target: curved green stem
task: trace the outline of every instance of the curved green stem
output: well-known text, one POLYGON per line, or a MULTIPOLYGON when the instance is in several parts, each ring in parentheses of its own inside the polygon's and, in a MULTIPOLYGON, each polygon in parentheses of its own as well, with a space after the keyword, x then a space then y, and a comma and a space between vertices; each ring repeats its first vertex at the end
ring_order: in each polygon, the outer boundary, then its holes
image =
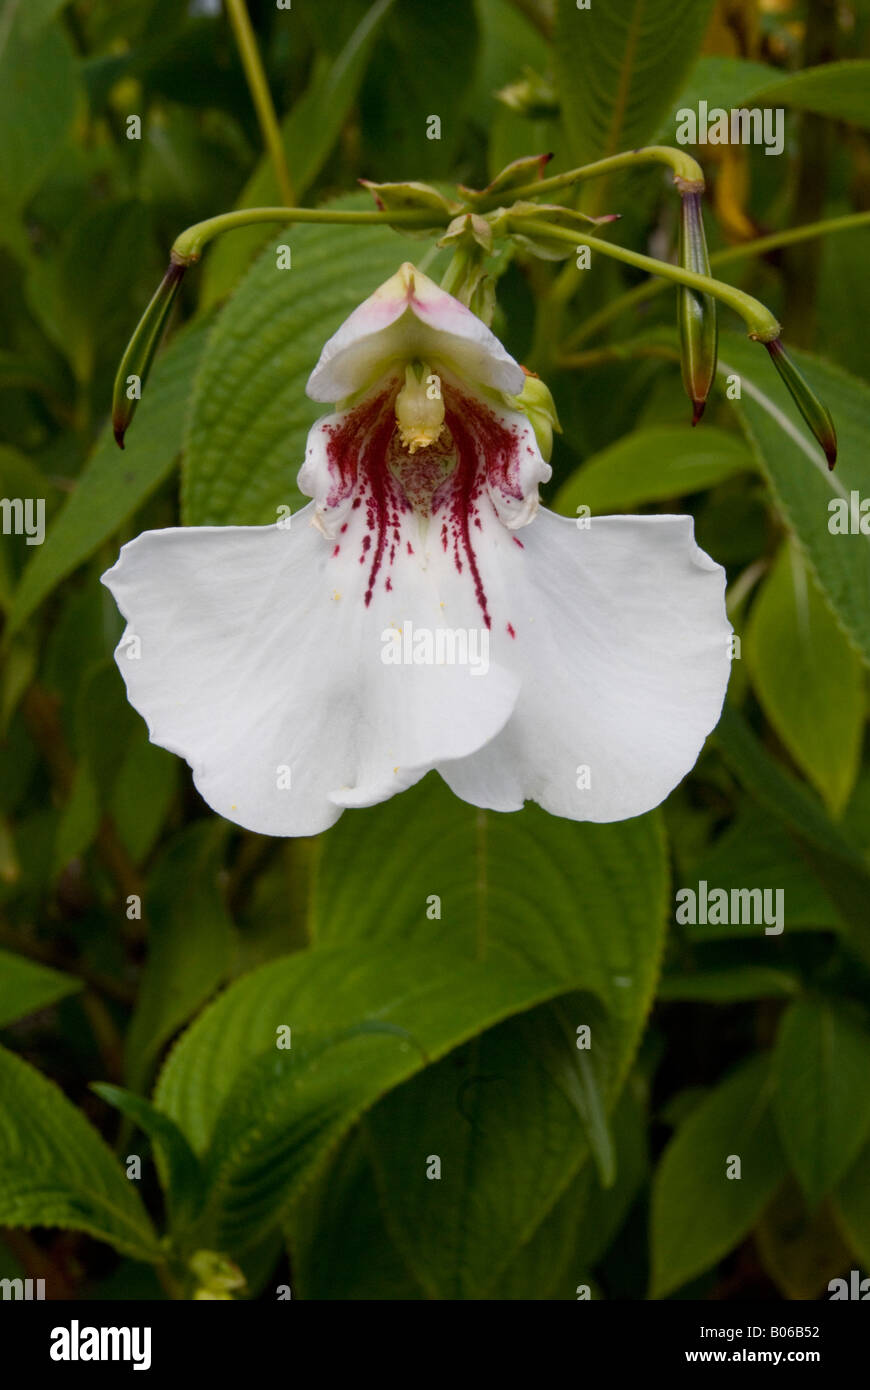
POLYGON ((286 203, 292 204, 294 200, 292 185, 280 129, 257 43, 244 0, 226 0, 227 9, 265 145, 272 162, 279 190, 286 203))
POLYGON ((773 315, 760 301, 724 282, 642 254, 587 234, 556 226, 545 221, 518 217, 510 219, 510 225, 519 231, 562 241, 575 246, 586 246, 604 255, 679 284, 699 290, 726 304, 741 316, 747 325, 751 337, 762 342, 769 342, 779 337, 780 325, 773 315))
MULTIPOLYGON (((862 212, 828 219, 796 228, 787 229, 717 252, 710 257, 711 267, 729 264, 782 247, 829 234, 853 229, 870 224, 870 212, 862 212)), ((586 319, 564 342, 563 347, 569 349, 576 347, 595 335, 599 330, 635 307, 658 295, 666 288, 660 280, 648 282, 629 291, 605 305, 595 314, 586 319)))
POLYGON ((356 211, 309 208, 296 208, 288 206, 238 209, 192 225, 179 234, 172 247, 173 257, 186 265, 197 260, 206 244, 221 233, 257 223, 274 222, 285 225, 302 222, 330 224, 383 224, 416 227, 432 227, 432 212, 426 210, 356 211))
POLYGON ((691 185, 694 191, 704 191, 704 174, 698 162, 681 150, 666 146, 649 146, 643 148, 602 159, 593 163, 516 188, 504 189, 483 198, 475 203, 475 211, 487 211, 504 203, 506 196, 518 200, 539 197, 627 168, 653 163, 664 164, 673 170, 675 182, 691 185))

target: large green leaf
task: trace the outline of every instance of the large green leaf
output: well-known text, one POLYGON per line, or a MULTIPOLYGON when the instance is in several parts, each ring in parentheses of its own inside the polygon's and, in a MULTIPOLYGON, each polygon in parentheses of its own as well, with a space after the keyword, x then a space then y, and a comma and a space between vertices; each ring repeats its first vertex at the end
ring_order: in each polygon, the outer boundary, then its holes
POLYGON ((846 60, 815 66, 803 71, 787 75, 764 86, 762 90, 753 93, 753 102, 766 106, 788 106, 864 126, 870 126, 870 61, 846 60))
POLYGON ((265 966, 239 981, 197 1020, 170 1056, 157 1088, 156 1103, 181 1125, 199 1153, 219 1131, 220 1161, 209 1161, 229 1200, 229 1231, 240 1193, 264 1213, 250 1171, 268 1178, 266 1156, 282 1155, 282 1192, 270 1194, 275 1214, 312 1177, 352 1123, 399 1082, 504 1019, 560 994, 580 989, 595 995, 607 1011, 608 1083, 614 1095, 622 1082, 649 1006, 661 948, 665 885, 662 843, 655 817, 609 826, 576 825, 551 819, 533 807, 513 816, 492 817, 456 801, 433 777, 401 798, 360 815, 348 815, 325 837, 308 926, 314 948, 265 966), (285 1053, 275 1047, 282 1026, 292 1029, 293 1047, 285 1053), (634 867, 629 879, 622 870, 627 857, 634 867))
POLYGON ((154 1230, 134 1186, 97 1132, 55 1084, 10 1052, 0 1048, 0 1224, 15 1227, 47 1226, 84 1231, 139 1259, 158 1262, 162 1257, 154 1230))
POLYGON ((77 81, 73 55, 68 40, 59 26, 39 28, 27 14, 32 5, 12 7, 0 19, 0 203, 17 210, 24 206, 59 153, 74 116, 77 93, 77 81))
MULTIPOLYGON (((549 1215, 589 1154, 587 1128, 567 1087, 555 1079, 546 1050, 549 1043, 579 1084, 581 1056, 595 1056, 605 1030, 593 1022, 590 1053, 579 1053, 575 1038, 555 1026, 551 1005, 492 1030, 392 1093, 374 1109, 367 1123, 368 1147, 388 1228, 420 1285, 431 1297, 461 1299, 492 1297, 492 1292, 549 1215)), ((581 995, 565 999, 562 1012, 579 1022, 589 1021, 588 1008, 581 995)))
POLYGON ((574 0, 557 0, 555 43, 556 66, 564 118, 576 162, 584 163, 643 145, 650 140, 688 71, 703 36, 712 8, 712 0, 611 0, 606 5, 595 0, 588 9, 579 9, 574 0))
POLYGON ((870 1269, 870 1144, 866 1144, 839 1184, 833 1196, 832 1203, 836 1220, 846 1239, 866 1269, 870 1269))
POLYGON ((771 1114, 771 1087, 768 1056, 759 1056, 747 1062, 692 1109, 663 1154, 653 1184, 651 1240, 652 1256, 652 1297, 663 1298, 711 1266, 742 1240, 787 1172, 771 1114), (739 1177, 732 1160, 740 1158, 739 1177))
POLYGON ((0 1027, 4 1027, 20 1018, 49 1006, 81 988, 81 982, 70 976, 5 950, 0 950, 0 1027))
POLYGON ((197 1215, 202 1202, 204 1190, 201 1166, 183 1134, 173 1122, 142 1097, 117 1086, 106 1083, 93 1083, 92 1088, 100 1097, 136 1124, 152 1142, 170 1221, 175 1234, 197 1215))
POLYGON ((829 473, 820 449, 809 434, 766 353, 745 338, 728 333, 720 337, 719 371, 726 376, 735 372, 741 379, 741 400, 734 404, 780 513, 793 532, 833 612, 866 663, 870 664, 870 535, 840 534, 828 528, 839 508, 848 507, 853 490, 862 498, 870 497, 870 460, 865 444, 870 423, 870 387, 831 365, 796 350, 792 355, 816 391, 832 411, 841 447, 836 469, 829 473))
MULTIPOLYGON (((830 897, 796 849, 794 840, 782 824, 767 811, 747 800, 732 823, 698 859, 691 862, 691 872, 682 873, 681 882, 694 884, 703 880, 710 886, 728 891, 750 884, 774 893, 779 889, 783 895, 785 931, 839 927, 840 921, 830 897)), ((743 922, 709 923, 689 927, 692 940, 708 941, 726 937, 749 937, 757 939, 762 932, 758 925, 743 922)), ((776 795, 776 787, 771 787, 771 795, 776 795)))
POLYGON ((797 1184, 790 1178, 774 1197, 764 1214, 756 1232, 756 1244, 764 1266, 787 1298, 794 1300, 810 1300, 818 1298, 828 1287, 829 1280, 848 1269, 851 1255, 837 1228, 830 1204, 826 1203, 812 1211, 808 1209, 797 1184))
POLYGON ((754 468, 754 461, 743 441, 736 435, 714 427, 694 432, 687 426, 657 426, 634 431, 586 461, 560 488, 554 503, 555 511, 574 516, 579 505, 586 505, 596 514, 632 509, 639 504, 681 497, 713 486, 739 473, 754 468))
POLYGON ((437 24, 418 0, 398 0, 378 40, 359 96, 364 167, 371 178, 387 180, 455 178, 456 157, 465 136, 465 113, 476 71, 478 32, 476 6, 466 0, 439 0, 437 24), (437 134, 430 124, 433 115, 439 119, 437 134))
POLYGON ((708 108, 775 107, 785 106, 851 122, 864 127, 870 125, 870 62, 863 60, 847 60, 817 65, 803 71, 785 74, 773 67, 741 58, 703 55, 694 66, 659 131, 662 141, 674 142, 677 110, 697 108, 702 99, 708 108))
POLYGON ((18 630, 53 589, 114 533, 170 473, 179 452, 195 367, 210 324, 202 319, 180 333, 157 364, 122 454, 108 431, 104 434, 72 493, 26 570, 14 597, 9 616, 9 630, 18 630))
POLYGON ((224 904, 220 879, 225 823, 209 819, 189 825, 168 843, 151 873, 144 894, 144 911, 149 927, 149 955, 136 1008, 127 1037, 126 1071, 132 1087, 141 1087, 161 1046, 216 990, 225 977, 229 964, 233 928, 224 904))
POLYGON ((746 633, 744 654, 754 687, 767 717, 798 766, 805 772, 835 816, 841 814, 854 785, 859 768, 865 713, 865 681, 860 659, 835 621, 795 545, 783 545, 772 571, 755 599, 746 633))
MULTIPOLYGON (((303 459, 308 428, 325 410, 305 397, 305 384, 324 343, 354 307, 408 259, 418 259, 425 247, 379 226, 304 225, 282 231, 254 265, 221 316, 199 371, 186 441, 183 481, 183 507, 186 524, 265 524, 276 519, 278 506, 299 504, 296 476, 303 459), (292 269, 278 270, 274 246, 287 243, 292 249, 292 269)), ((358 194, 334 204, 348 209, 369 205, 358 194)))
POLYGON ((870 886, 868 862, 853 830, 849 826, 839 827, 832 822, 813 793, 769 754, 740 715, 730 704, 726 704, 715 734, 716 741, 728 763, 742 784, 762 808, 786 826, 802 856, 819 879, 836 911, 850 945, 866 961, 870 961, 870 935, 866 907, 870 886))
MULTIPOLYGON (((297 205, 302 205, 306 191, 318 175, 336 141, 355 98, 382 23, 396 0, 377 0, 367 10, 334 61, 320 58, 309 86, 282 123, 281 132, 297 205)), ((205 261, 200 303, 208 307, 229 293, 252 258, 270 234, 261 225, 238 230, 218 240, 205 261)), ((263 157, 235 205, 242 207, 281 205, 282 201, 272 161, 263 157)))
POLYGON ((832 1189, 852 1163, 870 1132, 870 1034, 840 1006, 836 1008, 824 1001, 796 1000, 782 1021, 774 1054, 773 1073, 775 1084, 774 1109, 781 1139, 790 1162, 809 1202, 815 1204, 832 1189))

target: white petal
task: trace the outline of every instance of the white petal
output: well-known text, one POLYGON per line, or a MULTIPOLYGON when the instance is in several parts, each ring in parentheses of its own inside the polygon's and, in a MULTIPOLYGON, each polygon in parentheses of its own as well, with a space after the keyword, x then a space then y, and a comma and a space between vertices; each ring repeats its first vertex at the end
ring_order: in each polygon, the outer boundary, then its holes
POLYGON ((130 626, 115 655, 132 703, 147 721, 152 740, 187 759, 202 797, 219 813, 251 830, 274 835, 314 834, 336 821, 344 806, 373 804, 418 781, 435 763, 468 755, 497 733, 509 717, 517 695, 517 678, 491 663, 485 676, 475 676, 470 666, 385 665, 383 633, 392 626, 439 627, 446 623, 439 580, 443 570, 455 596, 453 621, 467 624, 480 622, 472 585, 456 588, 450 565, 426 567, 420 554, 401 549, 390 557, 389 584, 372 585, 371 568, 358 553, 363 526, 359 511, 338 545, 312 527, 313 506, 293 516, 291 527, 178 528, 146 533, 124 547, 117 563, 103 578, 130 626))
POLYGON ((518 394, 523 386, 524 372, 479 318, 407 261, 399 271, 356 308, 326 344, 306 386, 307 394, 314 400, 334 404, 372 385, 393 368, 416 358, 429 364, 434 372, 450 371, 467 382, 496 391, 518 394))
POLYGON ((676 516, 594 518, 585 531, 572 521, 542 510, 519 537, 496 533, 487 551, 484 584, 488 587, 493 626, 492 659, 515 670, 523 684, 514 714, 497 738, 470 757, 438 768, 456 794, 473 804, 500 810, 518 810, 528 798, 552 813, 573 819, 603 822, 633 817, 657 806, 692 768, 721 711, 730 669, 730 629, 724 606, 725 572, 694 544, 692 518, 676 516))

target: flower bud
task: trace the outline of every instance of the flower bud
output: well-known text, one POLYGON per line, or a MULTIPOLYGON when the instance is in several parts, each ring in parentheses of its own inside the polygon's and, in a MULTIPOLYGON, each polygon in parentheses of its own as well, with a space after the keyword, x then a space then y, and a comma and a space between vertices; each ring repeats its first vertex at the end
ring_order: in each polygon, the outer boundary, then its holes
POLYGON ((227 1300, 231 1298, 232 1292, 244 1288, 246 1280, 240 1268, 223 1253, 205 1249, 200 1249, 189 1259, 188 1266, 198 1285, 193 1296, 195 1300, 227 1300))
POLYGON ((470 202, 504 191, 526 186, 542 179, 544 169, 553 157, 552 152, 539 155, 522 157, 506 165, 482 191, 459 185, 459 190, 470 202))
POLYGON ((430 235, 432 231, 441 229, 460 209, 460 204, 448 199, 434 188, 421 182, 376 183, 365 179, 359 179, 360 184, 371 192, 379 210, 388 212, 413 210, 433 213, 431 225, 423 228, 411 228, 398 224, 393 228, 405 235, 421 237, 430 235))
MULTIPOLYGON (((692 424, 696 426, 702 415, 715 377, 718 345, 718 322, 716 302, 711 296, 682 285, 678 290, 678 319, 681 342, 681 363, 684 386, 693 406, 692 424)), ((703 222, 700 190, 687 189, 682 191, 679 259, 682 267, 700 274, 710 275, 710 268, 703 222)))
POLYGON ((114 437, 120 448, 124 449, 124 437, 133 417, 146 382, 178 289, 188 263, 173 254, 164 277, 141 318, 126 349, 118 369, 113 389, 112 420, 114 437))
POLYGON ((532 120, 557 119, 560 113, 560 105, 557 91, 552 79, 527 66, 523 69, 523 77, 495 93, 497 99, 510 109, 532 120))
POLYGON ((787 354, 779 338, 764 343, 780 376, 788 389, 800 412, 825 454, 829 471, 834 468, 837 457, 837 439, 835 427, 829 410, 816 396, 803 375, 787 354))
POLYGON ((506 230, 514 240, 538 257, 547 260, 563 260, 575 255, 577 248, 562 238, 549 238, 544 231, 527 232, 523 226, 523 219, 534 219, 537 223, 546 222, 556 227, 578 231, 578 246, 583 244, 582 232, 585 227, 607 225, 620 219, 621 214, 609 214, 593 217, 574 209, 552 204, 540 204, 521 201, 494 214, 492 218, 495 234, 503 234, 506 230))

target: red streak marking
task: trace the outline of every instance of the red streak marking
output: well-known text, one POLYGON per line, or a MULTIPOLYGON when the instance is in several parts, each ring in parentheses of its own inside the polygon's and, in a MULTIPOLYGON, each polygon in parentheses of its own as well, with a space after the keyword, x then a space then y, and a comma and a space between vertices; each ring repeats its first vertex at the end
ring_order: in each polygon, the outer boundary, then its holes
POLYGON ((511 623, 507 623, 507 631, 509 635, 512 639, 516 639, 516 634, 514 629, 511 623))
POLYGON ((524 543, 515 536, 512 538, 514 542, 519 548, 524 549, 524 543))

